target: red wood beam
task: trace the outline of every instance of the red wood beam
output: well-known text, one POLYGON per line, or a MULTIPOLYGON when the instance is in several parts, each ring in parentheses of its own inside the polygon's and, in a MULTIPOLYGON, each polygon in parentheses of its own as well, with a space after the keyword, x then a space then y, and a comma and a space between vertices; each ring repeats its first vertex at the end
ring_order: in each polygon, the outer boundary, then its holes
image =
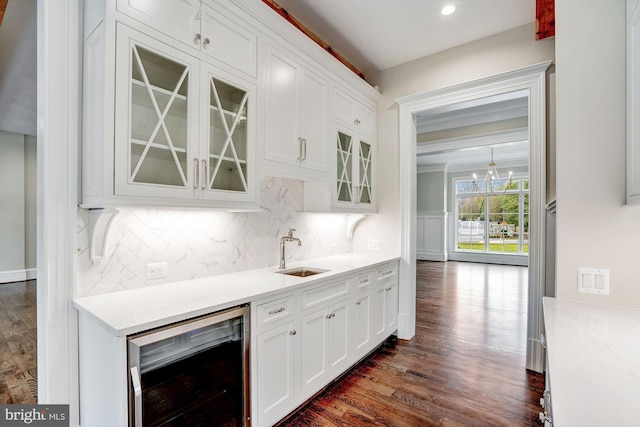
POLYGON ((536 40, 541 40, 555 35, 555 5, 554 0, 536 0, 536 40))
POLYGON ((7 6, 8 0, 0 0, 0 25, 1 25, 5 12, 7 6))
POLYGON ((316 35, 303 24, 290 14, 273 0, 261 0, 267 5, 295 27, 319 45, 358 76, 365 80, 365 75, 345 58, 343 56, 336 52, 326 43, 316 35))

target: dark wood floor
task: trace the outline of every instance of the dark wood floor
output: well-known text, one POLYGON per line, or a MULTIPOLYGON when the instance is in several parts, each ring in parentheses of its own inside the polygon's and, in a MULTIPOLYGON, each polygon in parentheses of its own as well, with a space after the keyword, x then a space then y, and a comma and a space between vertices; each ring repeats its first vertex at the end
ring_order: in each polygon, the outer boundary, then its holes
POLYGON ((0 284, 0 404, 37 404, 36 323, 36 281, 29 281, 4 284, 0 284))
POLYGON ((544 388, 544 376, 525 370, 527 268, 521 267, 452 262, 444 263, 419 261, 417 269, 417 320, 415 337, 409 341, 399 340, 396 345, 384 347, 282 424, 288 426, 537 426, 538 403, 544 388))

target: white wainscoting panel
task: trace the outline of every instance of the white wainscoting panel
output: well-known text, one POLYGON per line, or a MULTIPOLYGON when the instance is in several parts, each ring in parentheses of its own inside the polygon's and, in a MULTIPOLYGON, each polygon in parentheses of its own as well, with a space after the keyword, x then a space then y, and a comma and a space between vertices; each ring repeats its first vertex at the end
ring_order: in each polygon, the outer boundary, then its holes
POLYGON ((416 258, 420 260, 443 261, 447 260, 446 236, 447 212, 418 212, 417 217, 416 258))
POLYGON ((251 269, 279 265, 279 239, 286 234, 290 227, 296 229, 295 236, 301 239, 303 245, 287 244, 287 262, 351 252, 353 243, 347 236, 347 214, 303 213, 303 181, 266 177, 261 184, 261 211, 236 213, 221 211, 118 207, 119 213, 114 219, 108 236, 104 259, 98 264, 92 264, 89 257, 89 242, 88 211, 80 208, 78 216, 78 296, 89 296, 251 269), (146 280, 146 263, 168 262, 168 277, 160 279, 146 280))

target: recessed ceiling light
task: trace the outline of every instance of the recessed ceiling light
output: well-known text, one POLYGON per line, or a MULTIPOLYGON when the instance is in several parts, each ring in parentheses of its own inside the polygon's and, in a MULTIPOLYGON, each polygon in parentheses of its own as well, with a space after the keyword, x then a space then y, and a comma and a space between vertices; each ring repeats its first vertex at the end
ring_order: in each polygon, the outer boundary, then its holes
POLYGON ((451 4, 444 6, 441 11, 441 14, 446 16, 449 15, 450 15, 455 12, 456 8, 455 5, 451 4))

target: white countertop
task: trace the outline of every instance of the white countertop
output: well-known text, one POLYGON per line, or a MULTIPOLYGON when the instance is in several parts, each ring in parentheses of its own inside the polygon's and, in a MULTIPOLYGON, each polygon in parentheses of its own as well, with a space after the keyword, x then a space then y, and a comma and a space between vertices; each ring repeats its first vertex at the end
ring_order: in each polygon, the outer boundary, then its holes
POLYGON ((545 297, 543 301, 550 383, 553 423, 554 427, 593 427, 611 426, 620 427, 640 425, 640 310, 631 308, 579 302, 545 297))
POLYGON ((279 269, 275 266, 155 286, 132 290, 76 299, 73 305, 79 310, 89 314, 99 320, 117 336, 124 336, 219 310, 228 307, 241 304, 298 286, 316 283, 328 279, 338 278, 341 274, 350 273, 391 261, 398 260, 398 256, 378 254, 345 254, 287 264, 287 269, 302 266, 330 270, 327 272, 303 278, 274 273, 279 269))

